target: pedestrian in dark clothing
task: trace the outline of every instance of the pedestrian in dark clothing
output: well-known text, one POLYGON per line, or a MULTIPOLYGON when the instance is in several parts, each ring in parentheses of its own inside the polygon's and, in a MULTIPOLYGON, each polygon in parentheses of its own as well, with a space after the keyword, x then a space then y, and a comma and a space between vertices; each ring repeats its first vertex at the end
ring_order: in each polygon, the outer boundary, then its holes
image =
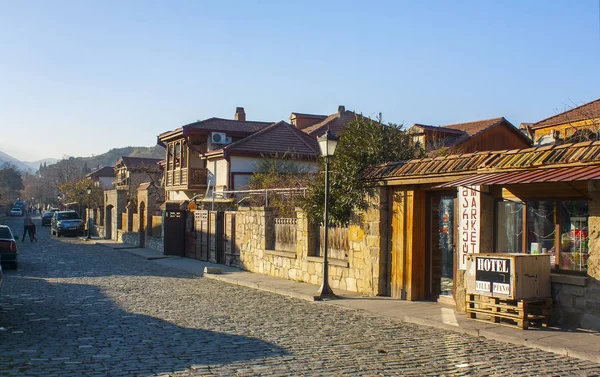
POLYGON ((36 242, 38 242, 38 240, 35 235, 36 233, 36 226, 32 221, 32 225, 29 228, 29 232, 30 240, 32 243, 35 239, 36 242))
POLYGON ((25 235, 29 232, 31 239, 31 235, 30 230, 31 226, 34 226, 34 224, 31 218, 30 214, 26 214, 23 221, 24 221, 24 230, 22 240, 23 243, 25 239, 25 235))

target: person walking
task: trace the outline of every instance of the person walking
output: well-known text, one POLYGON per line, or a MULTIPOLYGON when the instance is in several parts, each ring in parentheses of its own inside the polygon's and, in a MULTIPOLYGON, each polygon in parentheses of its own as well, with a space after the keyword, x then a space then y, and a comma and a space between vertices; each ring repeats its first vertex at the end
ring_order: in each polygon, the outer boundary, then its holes
POLYGON ((26 233, 29 233, 31 239, 31 235, 30 230, 31 226, 34 226, 34 224, 29 213, 27 213, 24 218, 23 220, 24 224, 24 229, 23 233, 22 242, 24 242, 26 233))
POLYGON ((36 233, 36 227, 35 222, 34 224, 32 220, 32 225, 30 225, 29 230, 30 241, 32 242, 35 240, 37 243, 38 241, 38 240, 35 235, 36 233))

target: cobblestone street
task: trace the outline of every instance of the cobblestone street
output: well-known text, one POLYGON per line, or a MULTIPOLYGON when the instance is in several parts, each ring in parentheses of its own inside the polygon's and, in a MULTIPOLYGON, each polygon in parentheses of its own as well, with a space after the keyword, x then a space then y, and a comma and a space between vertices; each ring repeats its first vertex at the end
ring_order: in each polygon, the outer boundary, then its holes
MULTIPOLYGON (((18 270, 5 270, 5 280, 0 292, 0 376, 166 376, 337 375, 432 375, 537 375, 588 376, 600 374, 600 365, 536 350, 415 325, 392 321, 386 318, 320 303, 312 303, 196 277, 163 267, 128 253, 86 243, 76 238, 50 238, 48 227, 41 228, 37 219, 39 243, 19 242, 20 260, 18 270)), ((5 219, 17 236, 22 232, 22 219, 5 219)))

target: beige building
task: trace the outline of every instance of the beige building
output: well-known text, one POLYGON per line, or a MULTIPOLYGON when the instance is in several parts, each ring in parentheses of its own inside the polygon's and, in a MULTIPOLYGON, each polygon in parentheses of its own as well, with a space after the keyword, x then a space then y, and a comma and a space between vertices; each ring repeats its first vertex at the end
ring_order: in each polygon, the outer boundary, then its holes
POLYGON ((284 121, 274 122, 252 121, 247 120, 244 108, 237 107, 234 119, 210 118, 183 126, 174 130, 163 133, 158 136, 158 143, 166 148, 164 178, 167 201, 180 202, 210 197, 213 191, 234 190, 247 189, 250 176, 256 171, 256 163, 266 158, 285 158, 293 160, 300 168, 308 171, 316 169, 317 159, 320 154, 316 139, 328 129, 335 133, 341 132, 347 123, 358 115, 340 106, 337 113, 326 115, 291 113, 290 124, 284 121))
POLYGON ((598 136, 600 132, 600 99, 598 99, 534 123, 525 123, 521 125, 521 128, 530 135, 535 145, 540 146, 574 142, 591 141, 598 140, 598 136))

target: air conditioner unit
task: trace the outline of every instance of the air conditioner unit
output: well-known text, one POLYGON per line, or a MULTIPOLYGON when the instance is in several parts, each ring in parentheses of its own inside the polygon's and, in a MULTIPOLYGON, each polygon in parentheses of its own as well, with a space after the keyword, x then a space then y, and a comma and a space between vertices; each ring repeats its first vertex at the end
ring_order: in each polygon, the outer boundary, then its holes
POLYGON ((213 144, 227 144, 227 140, 226 135, 225 133, 217 132, 212 132, 210 138, 210 142, 213 144))

